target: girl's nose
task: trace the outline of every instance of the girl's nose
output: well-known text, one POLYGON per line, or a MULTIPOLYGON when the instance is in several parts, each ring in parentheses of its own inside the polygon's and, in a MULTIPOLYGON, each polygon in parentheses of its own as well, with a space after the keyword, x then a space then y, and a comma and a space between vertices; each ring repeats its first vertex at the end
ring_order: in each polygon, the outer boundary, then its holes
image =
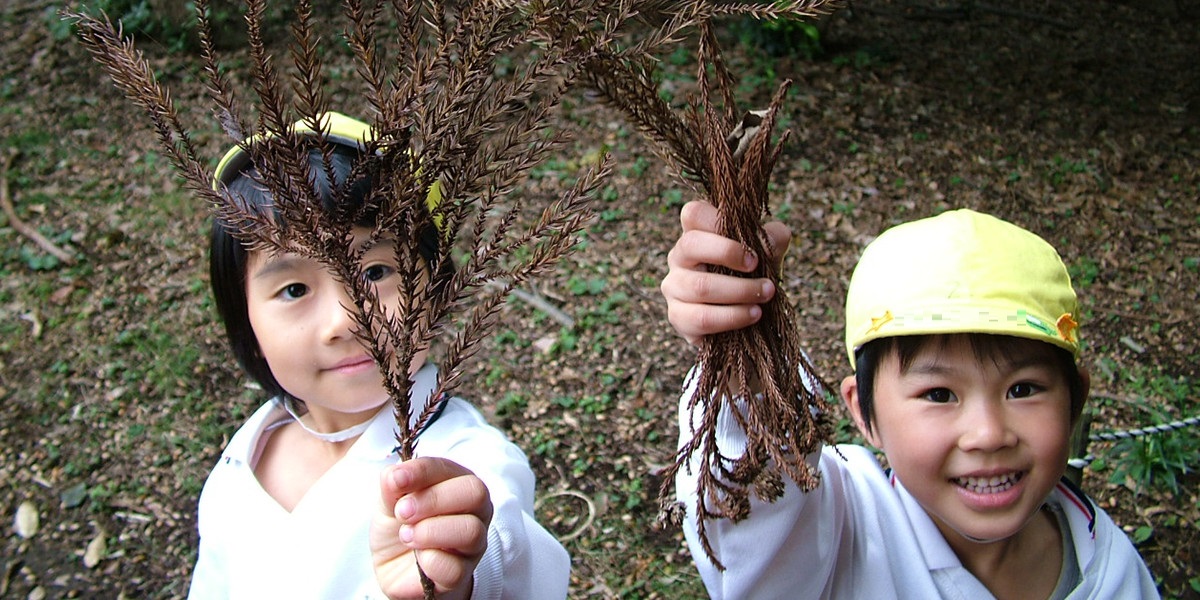
POLYGON ((356 318, 354 305, 348 293, 340 283, 330 281, 329 292, 325 294, 326 299, 321 308, 324 321, 324 339, 329 342, 340 340, 353 337, 360 326, 356 318))

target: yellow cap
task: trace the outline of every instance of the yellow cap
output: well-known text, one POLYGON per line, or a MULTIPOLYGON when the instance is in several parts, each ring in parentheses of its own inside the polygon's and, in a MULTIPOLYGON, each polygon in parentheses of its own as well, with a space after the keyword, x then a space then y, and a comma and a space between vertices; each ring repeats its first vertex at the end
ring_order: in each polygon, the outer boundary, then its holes
MULTIPOLYGON (((369 124, 340 113, 329 111, 318 116, 320 128, 326 130, 325 139, 364 151, 367 143, 375 139, 375 132, 369 124)), ((213 177, 213 189, 219 192, 221 186, 230 184, 245 168, 250 163, 251 158, 241 145, 235 145, 227 151, 218 164, 213 177)), ((432 213, 442 201, 442 193, 440 181, 435 181, 430 187, 426 200, 426 206, 432 213)), ((315 136, 320 134, 313 130, 305 119, 291 125, 292 132, 315 136)), ((246 144, 251 145, 270 136, 267 134, 250 136, 246 144)), ((440 216, 434 215, 435 226, 441 229, 441 221, 440 216)))
POLYGON ((892 227, 865 248, 852 277, 846 299, 846 347, 853 368, 855 350, 873 339, 907 335, 969 333, 1002 334, 1048 342, 1079 355, 1077 301, 1066 266, 1053 247, 1037 235, 998 218, 966 209, 962 209, 892 227))

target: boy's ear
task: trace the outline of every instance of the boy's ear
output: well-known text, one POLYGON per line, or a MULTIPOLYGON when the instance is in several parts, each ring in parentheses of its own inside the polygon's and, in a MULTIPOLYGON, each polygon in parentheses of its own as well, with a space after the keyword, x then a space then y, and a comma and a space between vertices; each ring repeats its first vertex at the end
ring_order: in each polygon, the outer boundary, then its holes
POLYGON ((1090 372, 1086 366, 1078 365, 1077 368, 1081 386, 1081 398, 1084 400, 1080 402, 1078 406, 1074 408, 1071 420, 1072 426, 1077 425, 1085 408, 1087 398, 1089 398, 1091 381, 1090 372))
POLYGON ((866 428, 859 403, 857 380, 853 374, 844 378, 841 383, 840 390, 841 397, 850 415, 861 435, 872 445, 878 448, 883 449, 873 432, 866 428))

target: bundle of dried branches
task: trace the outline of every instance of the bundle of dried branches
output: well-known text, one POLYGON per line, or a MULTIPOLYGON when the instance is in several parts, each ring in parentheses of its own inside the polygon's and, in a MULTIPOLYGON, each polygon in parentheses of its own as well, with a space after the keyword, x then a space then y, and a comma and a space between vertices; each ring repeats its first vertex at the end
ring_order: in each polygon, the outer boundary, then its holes
MULTIPOLYGON (((805 491, 818 485, 818 474, 804 459, 831 436, 826 404, 827 388, 804 354, 783 286, 777 286, 776 296, 763 307, 763 318, 753 327, 707 337, 700 346, 694 393, 687 408, 692 413, 692 438, 681 445, 671 466, 665 471, 660 496, 665 519, 679 521, 683 507, 673 498, 674 478, 680 469, 697 468, 697 500, 694 508, 700 541, 712 564, 724 570, 706 535, 706 522, 722 517, 737 521, 749 515, 751 493, 768 503, 782 496, 784 474, 805 491), (717 444, 718 417, 724 413, 746 433, 747 445, 739 455, 727 455, 717 444)), ((653 76, 654 64, 641 47, 592 59, 583 71, 584 79, 658 144, 660 153, 680 168, 683 179, 698 182, 721 215, 720 232, 761 257, 769 254, 762 222, 768 214, 768 184, 787 132, 774 144, 770 139, 789 81, 780 86, 766 110, 749 112, 739 119, 733 94, 733 79, 722 60, 710 19, 721 14, 745 14, 766 18, 782 16, 815 17, 836 8, 835 2, 813 1, 758 5, 738 3, 679 3, 659 31, 669 38, 692 24, 699 29, 698 51, 700 99, 680 117, 659 97, 653 76)), ((744 274, 718 268, 725 274, 781 280, 777 264, 763 259, 754 272, 744 274)))

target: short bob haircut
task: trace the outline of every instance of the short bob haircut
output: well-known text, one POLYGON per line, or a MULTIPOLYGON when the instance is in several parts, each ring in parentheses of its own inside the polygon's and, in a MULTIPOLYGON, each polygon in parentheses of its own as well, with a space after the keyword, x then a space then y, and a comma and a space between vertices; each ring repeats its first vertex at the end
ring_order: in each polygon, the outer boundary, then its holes
MULTIPOLYGON (((235 359, 249 376, 273 397, 289 396, 276 380, 263 356, 249 319, 246 292, 246 267, 249 255, 248 247, 236 238, 230 225, 219 219, 213 219, 210 236, 210 278, 215 303, 235 359)), ((244 203, 248 210, 273 211, 271 195, 259 181, 257 170, 253 165, 247 165, 226 185, 230 195, 244 203)), ((324 157, 320 147, 315 145, 308 153, 313 181, 321 196, 323 210, 333 212, 335 186, 328 180, 324 157)), ((331 144, 330 165, 336 183, 345 182, 360 154, 357 148, 341 144, 331 144)), ((353 215, 366 201, 373 187, 369 176, 352 182, 342 197, 353 215)), ((439 233, 431 224, 421 235, 418 247, 419 255, 430 265, 437 264, 439 233)), ((434 286, 443 287, 455 269, 448 259, 439 263, 433 281, 434 286)), ((367 211, 355 225, 373 228, 377 217, 377 212, 367 211)))
MULTIPOLYGON (((859 408, 864 426, 868 432, 872 431, 874 418, 874 384, 877 378, 879 367, 892 351, 896 352, 902 370, 909 368, 921 350, 931 344, 947 344, 952 336, 965 336, 978 361, 991 360, 1001 363, 1009 361, 1021 351, 1021 345, 1040 342, 999 334, 971 333, 955 333, 884 337, 867 342, 854 354, 857 367, 855 373, 859 408)), ((1073 355, 1070 351, 1041 341, 1044 345, 1049 358, 1054 361, 1064 375, 1069 386, 1071 418, 1073 423, 1077 422, 1085 401, 1085 391, 1083 381, 1073 355)))

